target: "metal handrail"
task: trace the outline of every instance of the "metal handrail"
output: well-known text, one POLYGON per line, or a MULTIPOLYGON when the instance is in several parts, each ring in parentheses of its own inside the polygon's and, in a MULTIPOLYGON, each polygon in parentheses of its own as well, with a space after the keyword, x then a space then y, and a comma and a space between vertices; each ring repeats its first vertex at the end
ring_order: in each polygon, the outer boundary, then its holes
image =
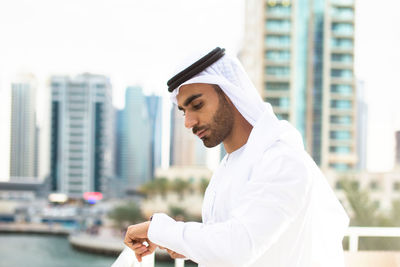
POLYGON ((400 237, 400 227, 349 227, 345 235, 349 237, 349 251, 352 252, 357 252, 358 250, 359 237, 400 237))

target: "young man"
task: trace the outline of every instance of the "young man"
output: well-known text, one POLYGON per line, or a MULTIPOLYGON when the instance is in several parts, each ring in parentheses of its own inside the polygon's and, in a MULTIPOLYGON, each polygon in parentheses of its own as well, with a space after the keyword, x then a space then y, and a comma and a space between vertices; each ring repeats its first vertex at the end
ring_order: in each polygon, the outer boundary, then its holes
POLYGON ((341 242, 348 223, 348 218, 320 170, 304 149, 300 134, 288 122, 278 120, 273 113, 270 105, 263 102, 238 61, 234 58, 224 54, 224 49, 217 48, 178 74, 169 81, 169 89, 172 93, 172 99, 185 114, 185 126, 201 139, 206 147, 213 147, 223 142, 227 154, 214 174, 206 191, 202 211, 203 223, 187 222, 177 222, 165 214, 157 213, 152 216, 153 220, 128 227, 124 243, 134 250, 138 260, 154 251, 157 245, 166 248, 173 258, 185 257, 197 262, 201 266, 255 266, 291 267, 328 266, 337 267, 344 266, 343 253, 341 242))

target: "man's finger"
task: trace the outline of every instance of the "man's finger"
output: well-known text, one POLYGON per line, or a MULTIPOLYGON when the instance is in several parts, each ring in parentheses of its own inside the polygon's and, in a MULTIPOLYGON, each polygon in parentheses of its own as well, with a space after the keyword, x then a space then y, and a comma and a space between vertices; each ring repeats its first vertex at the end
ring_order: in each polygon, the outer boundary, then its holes
POLYGON ((142 258, 140 254, 136 253, 135 254, 135 255, 138 261, 141 262, 142 260, 142 258))

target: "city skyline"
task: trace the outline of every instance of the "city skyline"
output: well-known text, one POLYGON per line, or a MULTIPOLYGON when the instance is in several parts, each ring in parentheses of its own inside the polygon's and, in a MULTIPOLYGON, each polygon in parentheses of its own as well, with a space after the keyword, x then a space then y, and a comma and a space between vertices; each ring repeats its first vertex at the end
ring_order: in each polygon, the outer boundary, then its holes
MULTIPOLYGON (((39 81, 38 95, 42 95, 50 75, 54 73, 71 74, 89 71, 95 73, 104 73, 110 76, 115 89, 114 94, 114 106, 122 107, 124 91, 127 85, 142 84, 146 94, 157 91, 167 102, 169 97, 166 91, 165 82, 173 71, 175 65, 182 57, 181 52, 195 44, 199 46, 210 46, 217 44, 234 53, 240 50, 241 44, 240 40, 243 27, 240 22, 243 18, 243 1, 231 1, 192 3, 150 1, 143 3, 131 1, 105 2, 100 5, 94 2, 79 3, 80 9, 76 9, 77 1, 64 2, 57 6, 49 1, 42 0, 34 3, 20 1, 0 3, 0 33, 4 41, 0 46, 0 94, 2 99, 8 99, 11 78, 20 69, 35 73, 39 81), (87 22, 87 13, 96 5, 96 11, 91 16, 91 22, 87 22), (102 19, 112 11, 112 15, 107 22, 102 19), (208 12, 207 21, 202 18, 202 12, 208 12), (223 9, 225 20, 218 18, 223 9), (65 42, 59 43, 55 41, 62 37, 65 42), (67 19, 73 16, 76 20, 72 22, 67 19), (104 40, 104 33, 109 34, 109 38, 104 40), (162 42, 171 39, 177 42, 162 42), (205 42, 194 42, 199 39, 205 42), (187 22, 183 26, 182 19, 187 22), (17 19, 14 14, 20 14, 17 19), (28 39, 33 42, 23 42, 28 39)), ((396 90, 396 76, 399 71, 400 54, 396 47, 400 46, 400 37, 396 29, 400 22, 396 12, 399 2, 384 0, 379 6, 363 1, 356 1, 356 47, 355 70, 357 79, 365 83, 366 101, 369 105, 368 142, 368 168, 372 170, 390 170, 394 161, 394 131, 400 128, 400 112, 396 108, 395 99, 399 98, 400 90, 396 90), (373 16, 378 19, 370 20, 373 16)), ((9 140, 9 135, 2 135, 0 146, 8 147, 4 140, 9 140)), ((1 123, 9 121, 9 112, 1 115, 1 123)), ((7 156, 1 155, 0 159, 7 160, 7 156)), ((2 104, 2 111, 7 109, 2 104)))

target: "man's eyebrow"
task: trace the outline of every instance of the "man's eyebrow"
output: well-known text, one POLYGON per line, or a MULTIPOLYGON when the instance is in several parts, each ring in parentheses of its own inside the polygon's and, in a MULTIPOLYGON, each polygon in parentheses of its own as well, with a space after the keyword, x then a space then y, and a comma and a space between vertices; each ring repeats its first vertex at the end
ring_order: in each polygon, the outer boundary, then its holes
MULTIPOLYGON (((202 94, 194 94, 196 95, 192 95, 186 99, 183 105, 183 106, 187 106, 193 101, 198 98, 202 96, 202 94)), ((179 106, 178 107, 179 110, 183 110, 183 108, 179 106)))

